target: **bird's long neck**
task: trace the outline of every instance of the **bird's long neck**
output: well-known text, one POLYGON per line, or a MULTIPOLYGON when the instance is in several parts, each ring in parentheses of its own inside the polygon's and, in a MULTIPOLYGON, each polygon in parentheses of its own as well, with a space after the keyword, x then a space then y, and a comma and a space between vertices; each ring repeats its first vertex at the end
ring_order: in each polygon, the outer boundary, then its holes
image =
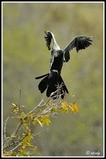
POLYGON ((56 41, 56 40, 53 33, 50 34, 52 34, 53 42, 53 49, 58 50, 60 50, 60 48, 56 41))

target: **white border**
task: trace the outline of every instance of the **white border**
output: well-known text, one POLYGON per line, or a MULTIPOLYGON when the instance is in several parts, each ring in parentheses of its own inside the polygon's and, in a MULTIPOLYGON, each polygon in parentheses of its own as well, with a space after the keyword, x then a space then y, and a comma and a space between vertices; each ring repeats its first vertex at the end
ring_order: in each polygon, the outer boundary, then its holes
MULTIPOLYGON (((25 157, 23 156, 17 156, 19 158, 103 158, 105 154, 105 135, 104 137, 105 129, 104 127, 105 123, 105 96, 104 97, 105 93, 105 87, 104 89, 105 83, 105 57, 104 52, 105 54, 105 4, 104 6, 105 1, 70 1, 72 2, 68 1, 2 1, 1 10, 1 34, 2 32, 1 41, 1 47, 2 45, 1 54, 1 98, 2 96, 1 105, 2 109, 1 114, 1 122, 2 120, 1 124, 2 128, 1 126, 1 154, 3 150, 2 147, 3 149, 3 139, 2 135, 3 131, 2 133, 3 123, 3 3, 102 3, 103 5, 103 156, 86 156, 88 155, 84 156, 28 156, 30 157, 26 156, 25 157)), ((0 155, 4 158, 15 158, 16 156, 2 156, 2 154, 0 155)))

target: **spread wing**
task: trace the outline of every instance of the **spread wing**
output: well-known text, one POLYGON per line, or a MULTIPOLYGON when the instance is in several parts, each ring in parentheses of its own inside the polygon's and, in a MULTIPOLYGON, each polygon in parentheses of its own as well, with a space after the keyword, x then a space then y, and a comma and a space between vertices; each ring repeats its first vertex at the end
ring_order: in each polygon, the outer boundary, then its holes
POLYGON ((70 53, 69 53, 72 49, 76 47, 76 51, 78 52, 79 50, 84 49, 91 45, 92 45, 92 38, 90 35, 89 37, 83 36, 78 36, 74 38, 66 47, 63 51, 64 51, 64 58, 65 62, 68 62, 70 58, 70 53))
POLYGON ((47 31, 45 31, 45 35, 46 34, 44 37, 46 41, 46 44, 48 48, 48 50, 51 50, 50 46, 52 38, 52 36, 51 32, 47 31))

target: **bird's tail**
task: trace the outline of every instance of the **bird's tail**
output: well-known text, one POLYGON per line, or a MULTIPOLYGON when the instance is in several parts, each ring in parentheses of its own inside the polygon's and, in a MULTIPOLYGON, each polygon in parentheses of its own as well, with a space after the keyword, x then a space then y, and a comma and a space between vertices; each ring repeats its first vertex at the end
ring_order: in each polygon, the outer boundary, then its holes
POLYGON ((40 78, 43 78, 39 84, 38 87, 41 93, 43 93, 46 90, 47 87, 47 84, 48 84, 48 76, 49 76, 49 73, 42 75, 41 76, 35 77, 35 79, 40 79, 40 78), (43 77, 44 77, 44 78, 43 77))
POLYGON ((36 77, 35 78, 35 79, 39 79, 44 77, 50 74, 49 73, 36 77))
POLYGON ((34 78, 36 79, 43 78, 40 82, 38 86, 38 88, 42 94, 46 89, 46 96, 48 97, 52 97, 54 99, 61 97, 63 99, 65 96, 67 92, 68 94, 68 90, 61 76, 61 75, 56 72, 50 72, 50 73, 34 78))

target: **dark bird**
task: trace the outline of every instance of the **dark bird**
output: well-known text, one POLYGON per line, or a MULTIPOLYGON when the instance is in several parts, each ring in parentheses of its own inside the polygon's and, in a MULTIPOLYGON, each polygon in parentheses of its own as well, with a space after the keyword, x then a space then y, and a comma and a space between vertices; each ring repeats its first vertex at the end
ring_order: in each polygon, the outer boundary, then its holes
POLYGON ((61 76, 61 71, 63 64, 63 62, 68 62, 70 59, 70 51, 75 47, 77 52, 82 49, 84 49, 91 45, 92 43, 92 38, 90 35, 89 37, 83 36, 76 36, 62 51, 60 48, 56 41, 56 40, 53 33, 49 31, 45 31, 45 36, 46 44, 48 48, 48 50, 51 50, 51 57, 50 62, 50 73, 45 74, 41 76, 34 78, 37 79, 43 78, 40 82, 38 86, 38 88, 42 94, 47 88, 46 95, 48 97, 52 97, 54 99, 58 98, 59 96, 63 99, 66 93, 69 93, 67 88, 61 76), (53 45, 52 50, 51 48, 51 42, 53 42, 53 45))

